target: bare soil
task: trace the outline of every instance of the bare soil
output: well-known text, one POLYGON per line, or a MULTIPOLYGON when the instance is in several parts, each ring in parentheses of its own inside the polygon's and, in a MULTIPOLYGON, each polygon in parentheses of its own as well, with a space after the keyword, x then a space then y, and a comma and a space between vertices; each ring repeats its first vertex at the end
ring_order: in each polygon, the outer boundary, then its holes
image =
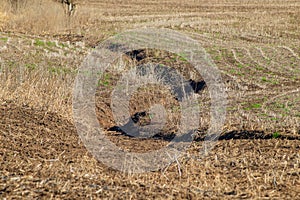
MULTIPOLYGON (((54 113, 47 113, 42 110, 35 110, 25 105, 16 105, 12 102, 1 102, 1 168, 0 195, 4 198, 12 199, 19 198, 84 198, 112 198, 117 199, 132 198, 136 199, 155 198, 171 199, 169 198, 197 199, 210 198, 272 198, 297 199, 299 192, 299 160, 300 142, 299 138, 276 138, 252 137, 251 133, 243 132, 240 138, 237 132, 234 137, 223 136, 208 156, 202 157, 198 155, 202 145, 202 140, 193 143, 187 155, 179 160, 180 165, 175 163, 160 171, 141 174, 127 174, 108 168, 94 159, 87 151, 79 139, 74 125, 69 121, 54 113)), ((137 141, 126 136, 116 135, 110 137, 113 142, 122 147, 130 147, 126 150, 153 150, 153 144, 165 143, 161 140, 137 141)))

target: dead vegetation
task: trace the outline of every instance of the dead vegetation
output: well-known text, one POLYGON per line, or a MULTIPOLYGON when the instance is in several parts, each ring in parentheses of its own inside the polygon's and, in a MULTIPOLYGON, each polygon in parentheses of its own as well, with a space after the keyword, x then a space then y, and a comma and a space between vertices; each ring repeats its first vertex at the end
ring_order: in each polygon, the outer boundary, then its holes
MULTIPOLYGON (((66 15, 61 5, 50 0, 28 0, 18 7, 11 6, 8 1, 0 0, 0 119, 0 197, 9 199, 20 198, 26 194, 29 198, 109 198, 119 199, 130 198, 136 199, 155 198, 190 198, 269 198, 294 199, 298 197, 300 185, 300 141, 300 98, 299 94, 300 78, 300 23, 299 2, 282 0, 245 2, 241 0, 219 1, 141 1, 81 1, 76 8, 76 13, 71 18, 66 15), (207 157, 199 155, 209 123, 210 111, 210 101, 208 89, 204 89, 198 97, 200 109, 200 125, 195 140, 187 153, 161 171, 142 174, 125 174, 108 168, 94 159, 87 151, 79 139, 73 122, 72 103, 72 93, 77 70, 86 55, 102 40, 123 30, 140 27, 170 28, 185 33, 199 42, 211 56, 221 72, 228 96, 227 117, 220 140, 207 157)), ((100 124, 107 130, 116 125, 112 116, 110 96, 120 76, 133 66, 149 63, 159 63, 176 68, 188 79, 200 80, 182 56, 159 51, 146 50, 142 52, 138 60, 127 55, 123 58, 125 67, 108 69, 99 81, 95 107, 100 124)), ((168 113, 168 124, 162 133, 172 136, 178 125, 179 116, 178 102, 169 92, 154 85, 149 85, 136 92, 130 102, 130 114, 146 110, 158 102, 164 105, 168 113)), ((107 137, 117 145, 130 152, 145 152, 163 147, 168 144, 168 138, 163 136, 152 139, 136 139, 125 136, 119 132, 107 131, 107 137)))

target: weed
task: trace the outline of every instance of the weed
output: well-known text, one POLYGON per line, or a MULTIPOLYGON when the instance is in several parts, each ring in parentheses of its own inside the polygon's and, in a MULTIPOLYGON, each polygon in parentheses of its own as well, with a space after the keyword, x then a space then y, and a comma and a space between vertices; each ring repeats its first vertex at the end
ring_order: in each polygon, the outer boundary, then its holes
POLYGON ((228 111, 232 111, 237 109, 234 107, 227 107, 226 110, 228 111))
POLYGON ((280 133, 278 132, 274 132, 272 135, 273 138, 275 139, 280 137, 280 133))
POLYGON ((18 65, 18 63, 16 61, 10 60, 8 61, 6 62, 8 63, 6 63, 8 67, 8 69, 13 69, 17 67, 18 65))
POLYGON ((237 75, 242 76, 244 76, 246 74, 239 72, 238 71, 237 75))
POLYGON ((62 67, 60 68, 52 66, 53 67, 49 67, 48 69, 48 73, 49 72, 52 74, 58 75, 67 74, 76 74, 77 72, 77 70, 69 69, 71 68, 62 67))
POLYGON ((264 68, 260 66, 256 66, 256 68, 255 69, 260 71, 264 70, 264 68))
POLYGON ((187 59, 183 57, 179 57, 179 60, 185 62, 189 61, 187 59))
POLYGON ((238 64, 237 67, 239 68, 243 68, 245 67, 241 64, 238 64))
POLYGON ((48 70, 50 73, 56 74, 60 74, 60 69, 59 69, 55 67, 49 67, 48 70))
POLYGON ((261 80, 264 82, 268 82, 268 79, 266 77, 262 77, 261 80))
POLYGON ((258 104, 252 104, 251 107, 255 109, 257 109, 261 108, 261 104, 257 103, 258 104))
POLYGON ((256 103, 251 105, 250 106, 250 107, 245 108, 245 110, 258 109, 260 109, 262 105, 258 103, 256 103))
POLYGON ((103 78, 98 81, 98 86, 100 86, 111 87, 111 83, 110 78, 111 80, 111 75, 109 74, 105 74, 103 78))
POLYGON ((232 68, 229 72, 233 74, 236 74, 237 72, 237 71, 233 69, 232 68))
POLYGON ((8 40, 8 38, 4 37, 6 38, 0 38, 1 41, 7 42, 8 40))
POLYGON ((278 118, 274 117, 273 117, 269 119, 273 120, 271 121, 275 121, 280 120, 278 118))
POLYGON ((30 64, 25 64, 25 68, 30 69, 28 70, 33 70, 37 68, 37 65, 33 63, 28 63, 30 64))
POLYGON ((270 81, 272 84, 277 85, 280 83, 278 81, 273 79, 273 80, 270 81))
POLYGON ((55 42, 48 41, 47 40, 46 45, 50 47, 55 47, 56 46, 55 42))
POLYGON ((179 55, 179 60, 186 62, 188 61, 187 56, 187 54, 185 53, 181 53, 177 55, 179 55))
POLYGON ((267 60, 267 64, 270 65, 271 63, 271 59, 267 58, 269 59, 265 59, 267 60))
POLYGON ((219 55, 217 55, 213 58, 217 61, 220 61, 221 60, 221 56, 219 55))
POLYGON ((67 47, 67 45, 63 43, 59 43, 58 45, 63 48, 67 47))
POLYGON ((45 46, 45 42, 41 40, 37 39, 36 39, 34 43, 35 46, 41 46, 41 47, 45 46))

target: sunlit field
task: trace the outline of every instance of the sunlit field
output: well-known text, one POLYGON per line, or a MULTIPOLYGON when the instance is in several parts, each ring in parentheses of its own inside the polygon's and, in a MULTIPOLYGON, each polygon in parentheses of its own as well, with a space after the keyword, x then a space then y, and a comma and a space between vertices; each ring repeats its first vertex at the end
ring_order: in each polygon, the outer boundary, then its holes
MULTIPOLYGON (((6 199, 37 198, 52 199, 181 199, 223 199, 262 198, 297 199, 300 192, 300 1, 284 0, 209 0, 190 1, 172 0, 164 1, 152 0, 102 1, 92 0, 74 1, 75 8, 69 16, 59 2, 48 0, 0 0, 0 161, 0 197, 6 199), (107 39, 127 30, 139 28, 166 28, 182 33, 198 42, 208 54, 220 72, 227 96, 226 117, 220 136, 213 149, 204 156, 200 154, 210 123, 211 101, 209 87, 203 87, 197 96, 200 110, 199 125, 190 148, 181 156, 163 168, 145 173, 124 173, 106 166, 87 150, 77 133, 73 113, 73 97, 75 80, 82 62, 97 46, 107 39)), ((161 148, 167 145, 178 130, 181 112, 178 101, 169 90, 153 85, 139 88, 130 99, 130 115, 146 111, 154 104, 163 104, 167 114, 166 125, 156 137, 142 139, 131 137, 118 131, 111 107, 111 96, 121 76, 134 66, 156 63, 176 69, 188 80, 203 81, 203 78, 183 56, 155 49, 143 49, 138 52, 128 52, 116 62, 114 68, 107 69, 98 82, 95 97, 95 109, 97 118, 107 137, 119 147, 129 152, 147 152, 161 148)), ((145 119, 139 125, 147 124, 150 119, 145 119)))

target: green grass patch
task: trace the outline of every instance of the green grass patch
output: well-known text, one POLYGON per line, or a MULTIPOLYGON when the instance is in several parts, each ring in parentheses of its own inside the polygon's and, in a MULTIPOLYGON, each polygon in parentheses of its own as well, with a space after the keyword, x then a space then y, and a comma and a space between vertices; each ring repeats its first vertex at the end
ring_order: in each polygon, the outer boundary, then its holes
POLYGON ((189 61, 187 59, 183 57, 179 57, 179 60, 185 62, 189 61))
POLYGON ((8 40, 8 38, 0 38, 0 42, 1 41, 7 42, 8 40))
POLYGON ((280 137, 280 133, 278 132, 274 132, 272 135, 273 138, 275 139, 280 137))
POLYGON ((71 68, 59 67, 49 67, 48 70, 48 72, 52 73, 50 74, 59 75, 74 74, 78 73, 77 72, 77 70, 69 69, 71 68))
POLYGON ((275 121, 279 120, 279 119, 275 117, 273 117, 269 118, 273 121, 275 121))
POLYGON ((257 109, 261 108, 261 104, 255 103, 257 104, 253 104, 252 103, 251 108, 257 109))
POLYGON ((266 77, 262 77, 261 80, 264 82, 268 82, 268 79, 266 77))
POLYGON ((275 85, 280 83, 275 79, 267 79, 267 77, 263 77, 262 76, 261 81, 266 82, 273 84, 275 84, 275 85))
POLYGON ((232 74, 236 74, 238 72, 236 70, 232 69, 228 71, 232 74))
POLYGON ((16 61, 10 60, 6 62, 6 67, 7 65, 8 69, 13 69, 17 67, 18 67, 18 63, 16 61))
POLYGON ((188 56, 186 53, 179 53, 178 56, 179 56, 179 60, 186 62, 188 61, 187 55, 188 56))
POLYGON ((111 75, 109 74, 105 74, 102 79, 101 78, 98 82, 98 86, 100 86, 111 87, 111 82, 110 78, 111 80, 111 75))
POLYGON ((265 70, 264 69, 264 68, 260 66, 256 66, 256 68, 255 69, 259 71, 265 70))
POLYGON ((64 47, 69 47, 67 45, 63 43, 62 43, 57 44, 61 47, 66 48, 64 47))
POLYGON ((51 41, 47 41, 46 44, 47 46, 51 47, 55 47, 56 45, 56 43, 51 41))
POLYGON ((219 61, 223 58, 219 55, 216 55, 214 58, 214 60, 219 61))
POLYGON ((243 68, 245 67, 241 64, 238 64, 237 67, 241 69, 242 68, 243 68))
POLYGON ((34 43, 35 46, 45 46, 45 42, 41 40, 37 39, 36 39, 34 43))
POLYGON ((30 69, 28 70, 33 70, 37 68, 37 65, 32 63, 27 63, 29 64, 25 64, 25 68, 30 69))
POLYGON ((253 104, 248 107, 244 109, 246 110, 257 109, 259 109, 263 106, 261 104, 257 103, 253 104))
MULTIPOLYGON (((287 113, 291 110, 290 109, 289 105, 286 105, 285 104, 276 102, 274 105, 276 109, 279 109, 284 112, 287 113)), ((293 105, 291 104, 290 104, 291 107, 293 105)))

